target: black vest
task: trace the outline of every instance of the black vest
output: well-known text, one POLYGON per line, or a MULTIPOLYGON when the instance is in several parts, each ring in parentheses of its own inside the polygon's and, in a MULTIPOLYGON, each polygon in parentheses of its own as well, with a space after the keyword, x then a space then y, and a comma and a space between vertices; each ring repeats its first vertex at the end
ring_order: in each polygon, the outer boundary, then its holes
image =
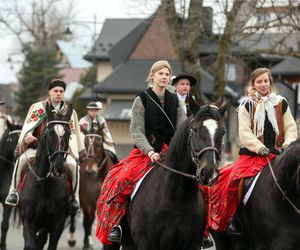
POLYGON ((150 145, 154 148, 155 152, 160 152, 164 143, 168 145, 175 132, 173 128, 176 128, 177 115, 178 103, 178 99, 176 95, 171 93, 167 90, 165 90, 164 101, 164 105, 163 109, 158 96, 153 92, 151 88, 147 88, 147 92, 156 103, 162 108, 169 118, 169 121, 165 115, 162 111, 150 98, 144 91, 139 95, 142 101, 143 105, 145 109, 145 129, 146 137, 150 145), (171 126, 170 121, 172 122, 173 126, 171 126))

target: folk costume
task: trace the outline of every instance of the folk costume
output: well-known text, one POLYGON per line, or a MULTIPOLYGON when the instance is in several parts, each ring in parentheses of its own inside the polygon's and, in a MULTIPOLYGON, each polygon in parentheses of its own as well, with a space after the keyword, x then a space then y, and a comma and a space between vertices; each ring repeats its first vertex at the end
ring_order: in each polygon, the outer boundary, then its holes
POLYGON ((127 202, 137 183, 152 166, 151 161, 147 154, 151 151, 160 153, 165 151, 175 131, 175 129, 186 117, 182 108, 178 103, 177 96, 166 90, 164 96, 157 96, 150 87, 146 91, 137 96, 133 104, 130 131, 135 144, 135 148, 131 152, 128 157, 122 160, 110 170, 103 184, 101 192, 97 204, 97 211, 98 223, 96 231, 97 238, 104 244, 112 244, 107 238, 110 231, 114 225, 118 224, 120 220, 124 215, 127 202))
MULTIPOLYGON (((179 100, 179 103, 182 105, 185 112, 187 116, 188 117, 194 113, 199 109, 198 105, 196 102, 195 97, 188 93, 182 96, 178 92, 176 93, 179 100)), ((196 84, 197 82, 196 78, 188 74, 184 73, 181 73, 176 76, 176 77, 172 79, 172 83, 173 87, 180 79, 186 79, 190 82, 190 86, 192 86, 196 84)))
MULTIPOLYGON (((13 122, 10 116, 5 114, 5 113, 1 108, 0 111, 0 140, 2 136, 2 135, 6 129, 7 127, 7 120, 12 123, 13 122)), ((2 107, 5 103, 6 102, 0 101, 0 107, 2 107)))
POLYGON ((211 187, 209 187, 207 193, 209 201, 208 206, 208 225, 214 231, 222 232, 226 230, 229 220, 234 214, 240 201, 238 199, 238 188, 241 179, 254 176, 261 172, 267 164, 267 157, 271 161, 279 154, 282 149, 286 147, 297 138, 297 127, 287 102, 282 96, 271 93, 263 98, 257 91, 250 91, 249 95, 240 105, 238 109, 239 127, 239 134, 241 145, 239 153, 240 155, 236 162, 228 165, 221 169, 218 181, 211 187), (258 155, 258 152, 265 147, 271 150, 269 156, 264 156, 258 155))
POLYGON ((114 140, 113 142, 112 136, 108 128, 107 122, 103 116, 97 115, 95 119, 94 119, 89 115, 85 115, 87 116, 82 117, 79 122, 81 129, 81 130, 85 130, 85 133, 90 133, 93 131, 99 131, 103 139, 103 146, 105 150, 109 152, 109 153, 112 157, 112 159, 116 159, 114 161, 115 165, 118 162, 116 154, 115 145, 114 140))
MULTIPOLYGON (((35 158, 37 147, 37 143, 27 145, 25 142, 26 135, 30 132, 37 138, 41 137, 43 133, 45 128, 46 108, 47 101, 54 112, 60 112, 64 114, 66 111, 68 106, 63 101, 59 106, 53 107, 49 99, 39 102, 33 104, 30 108, 25 119, 24 123, 19 139, 17 148, 19 152, 20 156, 15 165, 14 171, 10 188, 9 194, 16 193, 20 183, 22 170, 26 166, 28 162, 31 158, 35 158)), ((79 202, 79 167, 77 163, 80 155, 84 154, 85 150, 84 144, 81 137, 80 133, 80 129, 76 112, 74 109, 70 122, 71 133, 69 143, 69 153, 66 159, 66 165, 70 168, 72 175, 72 186, 74 194, 74 199, 79 202)), ((6 203, 10 205, 16 205, 12 204, 6 203)))

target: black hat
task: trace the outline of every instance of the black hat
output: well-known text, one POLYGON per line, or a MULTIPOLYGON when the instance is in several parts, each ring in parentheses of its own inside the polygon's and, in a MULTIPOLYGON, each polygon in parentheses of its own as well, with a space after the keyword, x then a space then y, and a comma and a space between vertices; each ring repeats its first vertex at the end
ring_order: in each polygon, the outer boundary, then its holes
POLYGON ((178 80, 183 79, 188 79, 190 82, 190 86, 192 86, 197 83, 197 82, 196 78, 192 76, 185 73, 181 73, 179 74, 173 79, 172 80, 172 85, 176 84, 178 80))
POLYGON ((50 82, 48 90, 52 90, 51 89, 58 86, 61 87, 65 90, 66 88, 66 84, 63 80, 59 79, 55 79, 50 82))
POLYGON ((101 102, 89 102, 86 107, 86 109, 102 109, 103 107, 103 106, 101 102))

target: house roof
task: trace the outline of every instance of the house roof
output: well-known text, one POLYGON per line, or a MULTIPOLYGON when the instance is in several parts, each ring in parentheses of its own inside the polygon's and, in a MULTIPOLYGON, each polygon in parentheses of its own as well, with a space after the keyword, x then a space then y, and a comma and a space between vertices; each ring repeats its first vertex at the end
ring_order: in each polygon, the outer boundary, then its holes
POLYGON ((239 41, 239 44, 244 48, 250 52, 268 52, 272 53, 296 51, 299 51, 299 46, 298 42, 300 39, 300 33, 298 32, 295 32, 291 33, 256 33, 245 37, 239 41))
MULTIPOLYGON (((146 19, 133 18, 129 18, 123 19, 117 18, 119 19, 106 19, 103 25, 102 29, 96 42, 96 48, 95 53, 96 59, 100 60, 107 59, 111 59, 109 54, 112 48, 126 36, 144 21, 146 19)), ((83 57, 88 60, 92 60, 94 51, 91 51, 83 57)))
MULTIPOLYGON (((146 78, 152 65, 156 60, 130 60, 120 64, 108 77, 99 83, 95 87, 95 91, 101 93, 131 93, 136 94, 141 92, 148 88, 148 84, 146 78)), ((211 95, 213 91, 213 76, 206 71, 200 68, 202 80, 201 78, 202 85, 201 86, 203 95, 211 95)), ((169 60, 170 64, 172 65, 173 73, 175 75, 180 72, 180 63, 177 61, 173 61, 169 60)), ((231 96, 235 97, 236 96, 232 93, 236 93, 236 91, 230 87, 228 85, 225 90, 225 94, 231 96)))
POLYGON ((105 119, 110 120, 122 120, 126 121, 130 120, 133 101, 122 101, 114 100, 114 101, 107 105, 107 106, 103 112, 102 115, 105 119))
POLYGON ((83 54, 81 50, 77 47, 76 47, 70 42, 59 40, 57 40, 56 43, 58 47, 66 58, 71 68, 88 68, 92 66, 92 64, 84 59, 83 58, 83 54))
POLYGON ((300 59, 296 57, 290 56, 286 58, 279 63, 274 66, 271 70, 272 74, 275 76, 279 75, 284 76, 299 76, 300 74, 300 59))

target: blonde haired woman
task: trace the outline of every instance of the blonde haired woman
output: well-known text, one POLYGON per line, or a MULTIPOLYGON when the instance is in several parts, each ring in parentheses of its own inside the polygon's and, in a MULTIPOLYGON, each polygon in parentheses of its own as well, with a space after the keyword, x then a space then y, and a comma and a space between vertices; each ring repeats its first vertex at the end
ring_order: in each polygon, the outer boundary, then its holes
POLYGON ((96 235, 101 242, 105 244, 111 244, 111 242, 120 242, 121 236, 121 229, 119 225, 121 219, 124 215, 127 201, 133 190, 137 181, 142 178, 147 171, 152 167, 152 164, 159 160, 161 155, 166 149, 176 129, 180 123, 186 119, 186 116, 182 106, 178 104, 178 99, 176 95, 169 92, 166 88, 169 84, 172 73, 171 65, 165 59, 154 63, 151 68, 147 80, 150 87, 146 90, 138 95, 133 102, 130 128, 130 132, 134 142, 134 148, 127 158, 123 159, 120 163, 114 166, 105 179, 97 204, 98 228, 97 226, 96 235))

